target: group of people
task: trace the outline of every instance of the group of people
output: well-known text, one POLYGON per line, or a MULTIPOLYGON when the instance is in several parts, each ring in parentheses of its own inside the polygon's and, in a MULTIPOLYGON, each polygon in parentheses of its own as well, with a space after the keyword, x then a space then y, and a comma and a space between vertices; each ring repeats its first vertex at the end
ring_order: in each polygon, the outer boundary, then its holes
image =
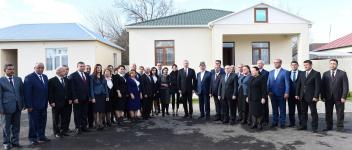
POLYGON ((319 72, 312 69, 312 61, 308 60, 304 61, 304 71, 297 70, 299 65, 297 61, 291 61, 291 72, 281 68, 282 60, 274 59, 274 70, 269 72, 264 69, 264 62, 260 59, 255 66, 242 65, 221 67, 221 61, 216 59, 214 69, 207 71, 205 62, 200 62, 198 74, 189 66, 189 62, 184 59, 182 68, 178 69, 176 64, 172 65, 171 71, 159 63, 154 68, 132 65, 128 72, 123 64, 115 68, 110 65, 106 67, 96 63, 91 74, 91 67, 83 62, 77 62, 77 70, 69 75, 69 69, 67 65, 56 68, 56 76, 49 79, 44 73, 44 63, 37 63, 34 68, 34 72, 26 76, 23 83, 21 78, 15 76, 15 68, 13 64, 5 64, 4 69, 5 75, 0 78, 0 113, 3 119, 3 140, 4 150, 13 147, 20 147, 19 140, 21 110, 27 109, 29 121, 29 132, 28 137, 31 145, 51 141, 45 134, 48 104, 52 109, 53 130, 55 137, 68 136, 72 132, 69 128, 72 111, 74 115, 75 133, 89 132, 93 128, 99 131, 115 123, 120 126, 124 125, 125 120, 135 123, 142 119, 149 119, 160 114, 164 117, 168 115, 179 116, 179 105, 183 104, 184 118, 193 118, 193 94, 197 95, 199 99, 200 119, 210 120, 210 99, 213 98, 215 107, 215 121, 233 125, 239 123, 248 125, 252 128, 262 129, 269 124, 269 99, 272 105, 272 121, 270 127, 286 128, 286 103, 288 103, 289 111, 289 127, 296 127, 296 120, 295 113, 297 107, 299 124, 298 130, 307 130, 308 108, 310 108, 312 119, 312 131, 317 133, 318 125, 318 115, 316 105, 319 100, 325 101, 326 111, 326 131, 333 129, 333 108, 336 107, 337 117, 337 130, 343 130, 344 116, 344 107, 349 90, 346 72, 337 69, 338 63, 336 59, 330 59, 330 69, 321 76, 319 72), (171 103, 172 112, 168 111, 171 103))

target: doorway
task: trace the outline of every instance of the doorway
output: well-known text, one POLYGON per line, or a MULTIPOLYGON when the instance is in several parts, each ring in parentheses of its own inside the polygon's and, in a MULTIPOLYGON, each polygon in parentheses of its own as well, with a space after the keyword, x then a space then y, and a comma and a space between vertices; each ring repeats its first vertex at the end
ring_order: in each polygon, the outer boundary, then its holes
MULTIPOLYGON (((0 57, 1 55, 0 61, 1 59, 1 70, 5 69, 4 68, 4 65, 7 64, 13 64, 15 67, 15 74, 17 77, 18 73, 18 58, 17 54, 18 55, 17 51, 19 50, 16 49, 1 49, 0 52, 1 52, 0 57)), ((4 75, 4 72, 3 73, 4 75)))
POLYGON ((235 54, 235 43, 233 42, 224 42, 223 45, 223 64, 224 66, 229 65, 235 65, 235 56, 234 58, 235 54))

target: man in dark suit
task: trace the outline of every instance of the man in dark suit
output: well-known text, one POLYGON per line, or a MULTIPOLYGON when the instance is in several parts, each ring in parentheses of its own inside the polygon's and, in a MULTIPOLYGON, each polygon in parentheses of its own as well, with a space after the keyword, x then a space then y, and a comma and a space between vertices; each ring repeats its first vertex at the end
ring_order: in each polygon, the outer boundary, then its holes
POLYGON ((199 102, 200 114, 201 112, 199 119, 204 118, 205 116, 206 120, 209 120, 210 118, 210 89, 211 77, 211 73, 208 71, 206 71, 206 66, 205 62, 200 62, 200 71, 201 72, 197 73, 197 89, 196 87, 197 94, 199 98, 199 102))
POLYGON ((179 70, 177 82, 179 93, 181 93, 183 105, 185 113, 184 118, 190 117, 191 119, 193 113, 192 96, 193 94, 196 89, 197 81, 195 72, 193 69, 189 68, 189 64, 188 60, 184 60, 183 63, 183 68, 179 70), (189 104, 189 107, 186 106, 188 106, 189 104))
POLYGON ((73 73, 69 76, 70 80, 71 91, 72 95, 74 112, 74 120, 76 128, 76 133, 79 134, 83 131, 84 132, 90 132, 87 128, 87 116, 88 110, 90 82, 90 78, 89 74, 84 72, 85 68, 85 63, 83 62, 78 62, 77 65, 77 71, 73 73))
POLYGON ((273 117, 273 121, 271 127, 277 127, 279 122, 281 128, 285 128, 286 116, 286 102, 289 96, 289 80, 287 76, 287 70, 281 68, 282 63, 282 59, 275 59, 274 61, 274 65, 275 69, 269 72, 269 75, 267 85, 270 98, 272 103, 273 117))
POLYGON ((323 131, 328 131, 333 129, 333 111, 334 105, 335 105, 337 117, 337 130, 339 131, 343 131, 344 127, 344 109, 347 96, 349 91, 348 78, 346 72, 343 71, 339 69, 337 69, 338 64, 338 60, 336 59, 331 59, 330 62, 330 70, 325 72, 323 75, 322 80, 322 89, 321 96, 323 101, 325 101, 326 119, 326 129, 323 131))
MULTIPOLYGON (((264 81, 266 84, 268 79, 269 73, 268 71, 264 69, 264 61, 262 60, 258 60, 257 63, 257 67, 259 68, 260 76, 264 76, 263 77, 265 81, 264 81)), ((269 124, 269 109, 268 96, 266 96, 264 106, 263 124, 265 126, 269 124)))
POLYGON ((47 76, 43 74, 44 68, 44 63, 37 63, 34 68, 35 70, 34 72, 26 76, 24 82, 24 91, 26 108, 28 109, 29 123, 29 137, 30 145, 37 145, 39 140, 45 142, 50 141, 45 135, 45 131, 47 119, 48 94, 48 80, 47 76))
POLYGON ((222 73, 221 69, 222 71, 221 65, 221 61, 219 60, 220 63, 215 65, 215 67, 212 71, 211 69, 211 82, 210 89, 211 95, 209 96, 213 97, 215 106, 216 114, 216 119, 213 121, 220 121, 221 119, 221 112, 222 114, 221 107, 221 102, 218 98, 218 87, 220 83, 222 76, 226 73, 223 71, 222 73))
POLYGON ((68 81, 68 84, 65 86, 67 86, 69 90, 68 92, 69 96, 69 99, 65 104, 63 112, 64 111, 63 125, 62 127, 63 129, 63 133, 62 135, 66 136, 69 131, 70 133, 69 125, 70 125, 72 110, 72 102, 73 104, 72 100, 71 87, 70 85, 71 83, 68 76, 69 71, 69 67, 67 65, 63 65, 63 66, 65 69, 65 74, 64 78, 68 81))
POLYGON ((4 118, 4 120, 0 120, 4 124, 3 129, 3 148, 6 150, 10 149, 12 147, 21 147, 19 143, 20 124, 21 116, 21 112, 24 107, 23 83, 21 78, 14 76, 15 72, 15 68, 13 64, 5 64, 4 69, 5 75, 0 78, 0 116, 4 118))
POLYGON ((295 118, 295 112, 297 106, 298 117, 299 121, 299 125, 301 125, 301 105, 300 101, 295 98, 296 88, 298 80, 299 82, 299 77, 300 77, 305 73, 299 70, 298 69, 299 65, 297 61, 292 61, 291 64, 291 71, 289 71, 287 75, 288 75, 290 85, 290 89, 288 102, 289 112, 289 118, 290 122, 289 127, 294 127, 296 119, 295 118))
POLYGON ((224 124, 229 123, 229 119, 230 121, 231 126, 232 125, 236 123, 236 116, 237 100, 238 77, 235 73, 231 73, 231 68, 229 65, 225 66, 225 75, 223 75, 218 88, 218 97, 221 101, 222 105, 222 110, 223 120, 222 120, 224 124))
POLYGON ((53 129, 55 137, 59 138, 63 136, 65 134, 64 131, 64 123, 65 113, 64 108, 65 110, 65 104, 68 103, 69 99, 69 95, 68 80, 69 79, 65 78, 66 68, 62 67, 58 67, 56 71, 56 76, 50 79, 48 83, 49 92, 48 90, 49 103, 52 108, 53 129))
POLYGON ((321 82, 321 77, 320 72, 315 71, 312 67, 312 61, 307 59, 304 63, 305 73, 301 74, 297 83, 296 92, 296 99, 300 100, 301 102, 302 115, 301 118, 301 126, 297 129, 302 130, 306 130, 307 128, 308 112, 308 107, 309 107, 311 111, 312 121, 312 132, 317 132, 318 126, 318 116, 317 109, 316 105, 319 99, 320 90, 321 82))
POLYGON ((146 66, 144 74, 141 76, 140 83, 140 90, 142 94, 142 100, 141 98, 142 104, 142 115, 143 119, 149 119, 152 108, 154 92, 153 87, 154 87, 154 83, 151 76, 150 75, 150 68, 146 66))

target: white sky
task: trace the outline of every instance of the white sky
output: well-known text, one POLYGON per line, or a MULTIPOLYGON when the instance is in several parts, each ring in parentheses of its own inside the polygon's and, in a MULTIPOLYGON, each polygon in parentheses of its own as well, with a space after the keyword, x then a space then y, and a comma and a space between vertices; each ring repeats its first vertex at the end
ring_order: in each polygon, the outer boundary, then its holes
MULTIPOLYGON (((329 32, 330 24, 332 27, 330 41, 345 35, 352 33, 352 0, 174 0, 177 9, 184 11, 205 8, 210 8, 234 11, 236 12, 262 2, 264 2, 275 7, 286 10, 290 12, 312 21, 313 25, 311 31, 311 42, 329 42, 329 32)), ((90 24, 87 20, 87 16, 102 9, 113 9, 114 0, 0 0, 0 28, 17 24, 25 23, 72 22, 80 23, 90 28, 90 24)), ((121 12, 121 18, 124 18, 122 14, 121 12)))

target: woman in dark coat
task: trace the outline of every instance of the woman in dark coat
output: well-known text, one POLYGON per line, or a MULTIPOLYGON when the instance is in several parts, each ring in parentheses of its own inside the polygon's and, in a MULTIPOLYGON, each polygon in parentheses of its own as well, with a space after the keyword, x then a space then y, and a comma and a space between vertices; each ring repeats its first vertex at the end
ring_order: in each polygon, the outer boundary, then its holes
POLYGON ((115 69, 115 73, 117 70, 117 74, 113 76, 112 80, 113 80, 113 89, 112 91, 114 91, 113 94, 116 98, 112 100, 113 109, 115 110, 115 115, 117 118, 117 123, 118 125, 122 125, 124 115, 124 111, 126 107, 127 100, 129 97, 127 81, 125 77, 125 68, 122 64, 115 69))
POLYGON ((154 110, 152 112, 152 116, 157 115, 160 113, 160 106, 159 91, 159 87, 160 83, 159 78, 157 74, 157 68, 153 67, 151 69, 151 76, 153 80, 154 84, 153 89, 154 93, 153 102, 154 106, 154 110))
POLYGON ((140 83, 137 78, 137 74, 136 70, 132 69, 129 73, 129 77, 127 78, 128 90, 130 97, 127 103, 127 110, 129 111, 132 123, 133 122, 137 122, 137 117, 138 113, 141 108, 141 94, 139 86, 140 86, 140 83))
POLYGON ((103 120, 105 113, 105 104, 106 100, 109 100, 109 94, 107 88, 107 83, 102 73, 102 67, 100 64, 96 64, 94 68, 93 74, 91 75, 90 82, 90 94, 91 100, 93 104, 93 109, 95 120, 95 126, 97 130, 102 130, 103 128, 103 120))
POLYGON ((159 97, 161 102, 162 108, 162 116, 164 117, 166 112, 167 115, 169 115, 169 111, 170 95, 170 78, 168 74, 168 68, 166 67, 162 69, 162 74, 159 78, 160 84, 159 93, 159 97))
POLYGON ((178 68, 176 64, 175 63, 172 67, 172 72, 170 74, 170 93, 172 100, 172 106, 173 116, 178 116, 178 112, 180 101, 180 94, 177 89, 177 80, 178 72, 178 68), (175 111, 175 107, 176 109, 176 114, 175 111))
POLYGON ((252 75, 252 77, 250 81, 249 80, 248 96, 248 100, 250 109, 250 113, 252 116, 253 123, 252 128, 252 129, 257 128, 260 130, 262 130, 262 121, 264 113, 266 90, 266 83, 264 77, 265 76, 260 76, 258 67, 252 67, 251 71, 252 75))
POLYGON ((250 124, 249 111, 249 106, 247 101, 246 103, 246 100, 248 96, 248 88, 249 82, 251 78, 250 72, 250 68, 247 64, 246 66, 243 66, 243 71, 240 77, 239 76, 238 85, 239 85, 238 90, 238 104, 239 120, 237 121, 242 121, 241 123, 246 125, 248 120, 250 124))

